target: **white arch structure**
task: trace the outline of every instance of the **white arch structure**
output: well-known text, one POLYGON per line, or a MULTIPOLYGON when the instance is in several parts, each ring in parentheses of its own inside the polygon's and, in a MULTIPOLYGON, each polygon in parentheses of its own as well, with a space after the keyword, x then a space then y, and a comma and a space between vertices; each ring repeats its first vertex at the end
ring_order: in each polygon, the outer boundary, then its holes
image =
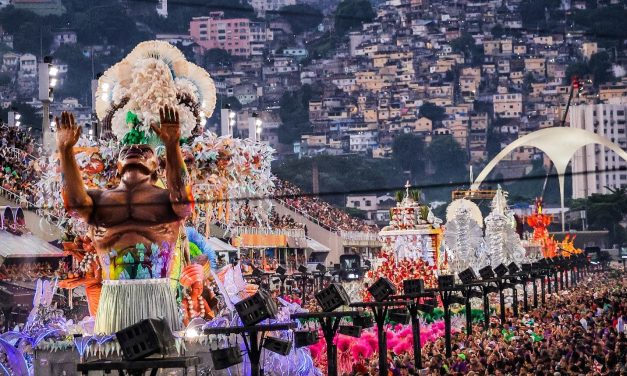
POLYGON ((507 146, 494 158, 490 161, 477 177, 475 181, 471 186, 471 190, 477 190, 480 185, 483 181, 501 160, 517 148, 524 146, 530 146, 541 150, 548 156, 555 166, 558 175, 562 213, 562 224, 563 230, 565 225, 564 220, 564 174, 569 163, 577 150, 584 146, 591 144, 599 144, 608 148, 613 151, 624 160, 627 160, 627 153, 618 145, 606 138, 590 131, 576 128, 562 127, 552 127, 539 130, 524 136, 516 140, 507 146))

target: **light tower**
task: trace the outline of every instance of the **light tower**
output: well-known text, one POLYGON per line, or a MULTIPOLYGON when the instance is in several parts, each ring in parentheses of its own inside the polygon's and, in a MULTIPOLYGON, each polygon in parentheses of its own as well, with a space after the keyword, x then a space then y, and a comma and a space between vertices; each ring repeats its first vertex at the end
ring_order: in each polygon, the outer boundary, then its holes
POLYGON ((52 65, 52 57, 48 56, 45 56, 43 62, 38 64, 39 92, 39 99, 42 103, 43 110, 42 125, 43 145, 46 151, 51 152, 54 150, 54 140, 52 136, 52 130, 50 126, 50 104, 53 100, 53 92, 57 82, 58 68, 52 65))
POLYGON ((12 107, 10 111, 8 113, 8 123, 9 127, 19 127, 21 123, 20 120, 22 115, 18 112, 16 107, 12 107))
POLYGON ((249 138, 253 141, 259 141, 261 136, 262 128, 263 123, 258 113, 257 112, 253 112, 251 116, 248 121, 249 121, 249 138))
POLYGON ((221 110, 221 136, 232 136, 233 132, 233 129, 236 124, 236 113, 231 110, 231 106, 229 104, 225 104, 221 110))

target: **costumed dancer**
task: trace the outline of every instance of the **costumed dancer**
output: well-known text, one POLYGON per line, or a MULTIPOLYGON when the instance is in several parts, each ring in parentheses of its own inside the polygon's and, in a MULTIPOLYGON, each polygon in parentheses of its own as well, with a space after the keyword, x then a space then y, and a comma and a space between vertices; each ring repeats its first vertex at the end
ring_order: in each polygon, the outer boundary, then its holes
POLYGON ((184 268, 179 282, 188 290, 184 295, 182 303, 183 312, 184 314, 183 323, 186 327, 193 318, 201 318, 207 320, 211 320, 215 316, 208 303, 202 295, 204 284, 204 270, 202 266, 198 264, 190 264, 184 268))

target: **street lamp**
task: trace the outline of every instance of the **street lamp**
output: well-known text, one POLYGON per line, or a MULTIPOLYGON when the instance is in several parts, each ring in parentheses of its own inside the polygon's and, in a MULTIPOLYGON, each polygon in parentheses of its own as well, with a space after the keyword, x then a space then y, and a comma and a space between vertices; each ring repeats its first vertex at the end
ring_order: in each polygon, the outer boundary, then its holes
POLYGON ((18 112, 16 107, 12 107, 10 111, 8 113, 8 123, 9 127, 19 127, 20 125, 21 114, 18 112))
POLYGON ((42 62, 38 64, 38 73, 39 85, 38 89, 39 99, 42 103, 43 110, 42 123, 43 143, 45 150, 52 151, 54 141, 50 134, 51 132, 50 125, 50 104, 53 100, 54 87, 55 87, 58 81, 56 77, 59 72, 57 67, 53 66, 51 56, 45 56, 42 62))

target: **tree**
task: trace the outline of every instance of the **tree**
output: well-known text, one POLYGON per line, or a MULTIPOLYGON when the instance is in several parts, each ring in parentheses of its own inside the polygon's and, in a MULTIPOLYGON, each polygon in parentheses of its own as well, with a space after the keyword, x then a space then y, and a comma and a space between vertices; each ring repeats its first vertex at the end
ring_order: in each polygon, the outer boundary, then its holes
POLYGON ((610 70, 612 66, 610 62, 610 58, 607 52, 603 51, 595 54, 591 56, 589 63, 589 69, 593 77, 593 83, 596 87, 612 80, 613 78, 612 74, 610 70))
POLYGON ((216 66, 231 67, 235 59, 229 52, 223 49, 217 48, 214 48, 207 50, 203 56, 204 66, 216 66))
POLYGON ((587 214, 587 220, 589 228, 593 230, 608 230, 610 234, 610 242, 617 244, 621 244, 627 241, 625 229, 621 224, 623 218, 627 212, 627 191, 623 188, 611 188, 609 194, 593 194, 587 198, 583 199, 573 200, 570 206, 571 210, 586 210, 587 214))
POLYGON ((483 48, 476 44, 475 40, 472 35, 467 32, 463 32, 460 37, 455 39, 451 41, 450 45, 454 52, 460 53, 465 56, 470 57, 475 64, 479 63, 483 58, 483 48))
POLYGON ((393 145, 392 144, 393 159, 400 168, 405 171, 410 171, 415 176, 424 174, 424 161, 423 159, 425 146, 423 138, 417 135, 411 134, 400 134, 394 138, 393 145))
POLYGON ((467 153, 451 135, 443 135, 435 137, 427 149, 426 154, 428 158, 435 170, 435 176, 434 178, 436 182, 451 182, 460 184, 467 181, 466 173, 467 159, 467 153))
POLYGON ((90 97, 91 93, 90 88, 91 76, 91 63, 89 59, 85 57, 80 49, 77 46, 61 45, 54 54, 54 58, 68 65, 68 74, 64 76, 64 81, 62 85, 55 89, 55 95, 60 98, 73 97, 83 101, 90 97))
POLYGON ((282 17, 289 23, 294 34, 300 34, 315 28, 323 21, 323 14, 319 9, 307 4, 297 4, 295 5, 289 5, 281 8, 278 13, 282 17))
POLYGON ((287 144, 292 143, 300 140, 301 135, 311 131, 311 125, 309 121, 309 102, 312 97, 319 94, 308 84, 302 86, 300 90, 293 92, 285 92, 281 98, 279 114, 283 124, 279 128, 279 142, 287 144))
POLYGON ((444 108, 436 105, 429 102, 425 102, 421 107, 420 105, 419 112, 420 116, 428 117, 432 122, 439 122, 445 119, 446 117, 444 108))
POLYGON ((375 14, 371 4, 368 0, 342 0, 336 8, 334 21, 336 33, 342 36, 352 30, 359 28, 364 23, 374 20, 375 14))

